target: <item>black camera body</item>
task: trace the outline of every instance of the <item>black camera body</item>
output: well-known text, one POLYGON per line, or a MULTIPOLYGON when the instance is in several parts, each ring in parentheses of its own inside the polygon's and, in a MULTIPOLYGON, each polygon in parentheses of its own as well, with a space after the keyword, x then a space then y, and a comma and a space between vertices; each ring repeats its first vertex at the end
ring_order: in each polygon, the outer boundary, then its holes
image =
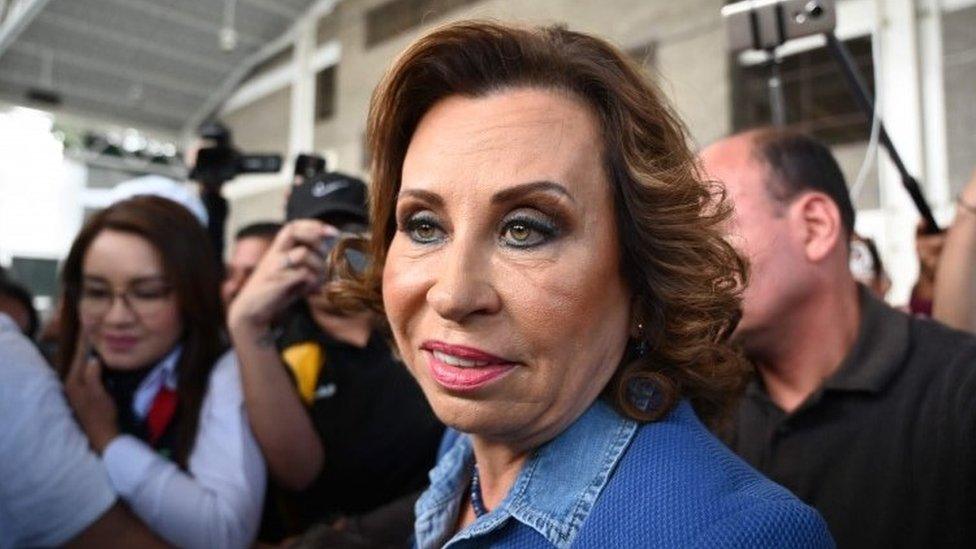
POLYGON ((298 185, 305 181, 310 180, 322 174, 326 173, 326 162, 323 157, 315 154, 300 154, 296 157, 294 169, 293 184, 298 185))
POLYGON ((836 25, 836 9, 833 0, 745 0, 725 5, 721 11, 725 23, 729 48, 733 51, 739 51, 747 49, 764 50, 777 47, 789 40, 812 35, 832 32, 836 25))
POLYGON ((214 144, 202 148, 198 151, 195 164, 189 173, 189 178, 211 188, 218 188, 224 183, 242 174, 255 173, 276 173, 282 168, 282 156, 275 154, 245 154, 234 147, 230 131, 219 123, 210 123, 201 127, 199 134, 202 139, 209 140, 214 144))

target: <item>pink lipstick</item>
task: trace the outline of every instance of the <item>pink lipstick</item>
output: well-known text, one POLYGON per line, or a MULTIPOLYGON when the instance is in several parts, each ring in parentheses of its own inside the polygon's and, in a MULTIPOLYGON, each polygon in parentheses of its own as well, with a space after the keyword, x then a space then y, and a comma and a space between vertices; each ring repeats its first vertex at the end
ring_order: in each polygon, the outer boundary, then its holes
POLYGON ((133 336, 103 335, 102 338, 103 341, 110 351, 118 353, 122 353, 130 351, 138 343, 139 339, 133 336))
POLYGON ((474 348, 449 344, 437 341, 426 341, 420 347, 426 354, 432 376, 437 383, 450 390, 459 391, 474 391, 502 377, 515 368, 518 364, 474 348))

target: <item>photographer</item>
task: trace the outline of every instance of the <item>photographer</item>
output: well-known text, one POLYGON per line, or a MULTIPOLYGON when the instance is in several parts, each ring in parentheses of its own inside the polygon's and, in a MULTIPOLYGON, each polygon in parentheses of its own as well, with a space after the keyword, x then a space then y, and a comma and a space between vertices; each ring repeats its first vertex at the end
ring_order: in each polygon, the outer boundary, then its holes
POLYGON ((250 224, 239 229, 235 235, 232 249, 228 259, 224 266, 224 279, 221 285, 221 296, 226 311, 231 303, 246 283, 256 268, 261 259, 270 247, 275 237, 282 227, 280 223, 264 221, 250 224))
MULTIPOLYGON (((393 355, 384 337, 374 329, 374 313, 367 310, 352 316, 337 314, 323 286, 328 271, 327 256, 340 234, 361 232, 367 226, 366 187, 361 181, 338 174, 324 174, 295 187, 288 201, 288 218, 294 220, 284 227, 231 307, 228 326, 241 367, 247 411, 274 480, 283 491, 277 499, 288 535, 301 532, 314 523, 325 523, 336 530, 361 526, 367 522, 347 518, 367 514, 394 502, 407 502, 398 506, 406 521, 385 518, 369 531, 355 533, 377 545, 406 543, 412 519, 411 496, 427 485, 426 473, 432 465, 442 430, 413 379, 393 355)), ((357 262, 347 254, 348 263, 357 262)))
POLYGON ((222 264, 224 245, 225 225, 228 213, 228 203, 221 193, 223 184, 241 174, 252 173, 274 173, 280 171, 282 159, 279 155, 259 154, 244 154, 234 147, 231 131, 218 122, 209 122, 202 125, 198 132, 199 140, 188 152, 186 159, 190 170, 188 178, 200 185, 200 197, 206 209, 208 219, 207 228, 213 248, 218 259, 222 264))

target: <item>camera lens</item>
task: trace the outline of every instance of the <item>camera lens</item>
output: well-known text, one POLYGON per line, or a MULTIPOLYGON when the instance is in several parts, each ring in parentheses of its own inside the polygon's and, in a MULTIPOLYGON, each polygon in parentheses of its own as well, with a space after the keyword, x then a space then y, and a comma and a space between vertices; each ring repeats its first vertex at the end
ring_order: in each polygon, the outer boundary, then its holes
POLYGON ((822 16, 824 12, 824 9, 820 2, 815 0, 807 3, 805 10, 811 18, 816 19, 822 16))

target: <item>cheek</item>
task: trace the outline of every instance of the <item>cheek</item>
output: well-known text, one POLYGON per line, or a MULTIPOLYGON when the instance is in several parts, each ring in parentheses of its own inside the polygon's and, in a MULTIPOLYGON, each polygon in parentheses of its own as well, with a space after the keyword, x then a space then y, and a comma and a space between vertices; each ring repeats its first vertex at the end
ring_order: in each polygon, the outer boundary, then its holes
POLYGON ((80 329, 82 335, 91 336, 97 334, 100 327, 101 323, 95 320, 84 317, 82 314, 79 318, 80 329))
POLYGON ((183 324, 179 308, 176 302, 172 304, 145 321, 146 329, 155 336, 159 341, 173 341, 179 338, 182 334, 183 328, 183 324))
POLYGON ((417 322, 426 301, 426 294, 431 285, 431 273, 436 272, 428 262, 410 258, 401 253, 399 237, 396 237, 389 250, 384 267, 382 286, 382 293, 384 308, 393 333, 402 352, 408 343, 405 339, 410 331, 410 326, 417 322))
POLYGON ((619 264, 615 253, 589 253, 593 248, 588 247, 577 253, 567 253, 545 268, 528 268, 506 276, 514 279, 503 285, 510 290, 506 301, 512 314, 516 317, 519 332, 532 339, 530 343, 536 353, 547 355, 544 361, 562 365, 577 363, 582 367, 601 365, 605 354, 614 354, 625 340, 630 313, 629 298, 619 271, 619 264))

